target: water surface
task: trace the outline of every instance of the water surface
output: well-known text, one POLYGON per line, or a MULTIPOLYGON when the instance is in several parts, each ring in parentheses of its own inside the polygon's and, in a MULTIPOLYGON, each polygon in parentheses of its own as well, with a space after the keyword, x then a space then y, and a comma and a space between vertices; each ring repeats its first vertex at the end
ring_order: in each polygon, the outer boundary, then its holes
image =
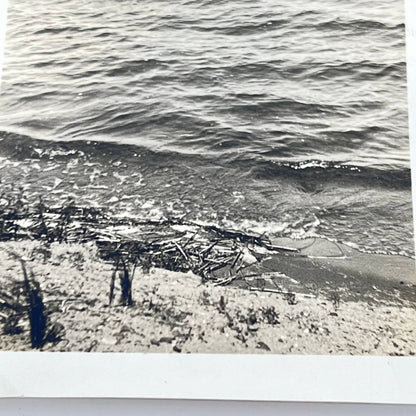
POLYGON ((194 1, 58 0, 10 0, 5 62, 0 99, 0 173, 3 184, 21 183, 32 197, 42 194, 55 203, 71 195, 81 203, 102 206, 130 215, 186 215, 248 230, 295 237, 318 235, 356 245, 362 250, 412 255, 413 251, 405 65, 404 6, 401 1, 331 0, 194 1))

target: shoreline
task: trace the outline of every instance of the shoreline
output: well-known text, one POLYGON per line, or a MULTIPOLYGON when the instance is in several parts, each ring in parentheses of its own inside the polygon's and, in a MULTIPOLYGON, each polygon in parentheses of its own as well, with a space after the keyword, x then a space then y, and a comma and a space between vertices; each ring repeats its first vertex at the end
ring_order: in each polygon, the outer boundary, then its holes
POLYGON ((405 257, 363 253, 337 242, 316 238, 297 240, 283 237, 271 239, 264 235, 246 234, 237 230, 220 228, 211 224, 188 221, 183 217, 158 220, 143 220, 128 218, 111 218, 100 210, 78 207, 71 201, 59 208, 49 208, 41 202, 27 210, 12 204, 0 217, 1 228, 0 255, 0 298, 1 350, 83 351, 232 353, 415 355, 416 348, 416 285, 413 260, 405 257), (40 306, 37 320, 44 326, 38 345, 33 344, 33 311, 40 306), (34 296, 41 299, 35 307, 27 300, 34 296))
POLYGON ((223 285, 233 284, 248 277, 274 273, 286 278, 286 283, 295 282, 306 287, 306 283, 321 286, 324 278, 328 291, 331 284, 336 288, 340 286, 361 297, 377 285, 382 291, 397 290, 407 299, 416 300, 416 264, 414 258, 401 255, 367 253, 332 239, 309 237, 298 239, 287 237, 269 237, 265 234, 248 233, 235 229, 221 227, 211 222, 189 220, 185 217, 160 217, 154 219, 114 216, 102 209, 79 206, 71 199, 61 206, 49 207, 40 199, 38 203, 29 205, 20 194, 9 196, 8 204, 0 214, 0 241, 17 241, 28 240, 41 241, 47 245, 55 242, 76 243, 95 243, 103 260, 111 262, 114 266, 124 264, 136 267, 140 265, 146 268, 157 267, 173 271, 186 272, 190 271, 208 281, 223 285))
MULTIPOLYGON (((242 288, 201 283, 201 278, 190 272, 182 273, 153 268, 146 273, 142 268, 138 269, 132 281, 132 306, 120 305, 121 287, 118 278, 115 283, 113 303, 109 304, 110 280, 115 268, 100 259, 94 244, 53 243, 48 249, 43 243, 33 241, 11 242, 0 242, 0 259, 3 266, 0 277, 4 289, 13 282, 22 280, 21 266, 11 252, 21 257, 40 285, 48 314, 48 325, 60 331, 59 337, 52 342, 47 341, 40 351, 222 353, 236 353, 398 355, 416 355, 416 313, 415 302, 403 300, 397 305, 380 299, 372 302, 344 300, 342 292, 336 297, 316 296, 297 293, 294 298, 261 289, 249 291, 242 288)), ((15 325, 23 332, 0 336, 0 350, 31 350, 27 320, 23 314, 15 325)))
POLYGON ((362 251, 399 255, 414 256, 413 223, 411 216, 411 194, 408 180, 404 186, 401 179, 393 177, 380 183, 374 182, 380 175, 379 171, 373 179, 359 169, 351 171, 354 181, 346 180, 345 169, 335 167, 335 178, 330 172, 334 169, 313 165, 286 167, 289 171, 275 172, 276 176, 264 173, 261 162, 258 173, 243 169, 245 161, 236 171, 213 161, 204 163, 193 158, 182 161, 163 153, 155 153, 145 148, 100 142, 40 141, 14 135, 5 137, 1 146, 0 170, 2 174, 2 193, 17 195, 21 191, 25 203, 35 206, 41 197, 48 206, 64 206, 69 198, 73 198, 79 206, 96 208, 128 217, 148 219, 183 215, 187 213, 189 219, 210 221, 222 227, 239 229, 248 233, 255 232, 297 238, 316 235, 353 244, 362 251), (362 208, 352 210, 335 196, 339 193, 345 193, 345 200, 362 208), (399 200, 406 206, 405 210, 390 206, 393 200, 399 200), (374 215, 369 215, 364 206, 375 206, 374 215), (357 176, 362 176, 361 181, 356 182, 357 176))

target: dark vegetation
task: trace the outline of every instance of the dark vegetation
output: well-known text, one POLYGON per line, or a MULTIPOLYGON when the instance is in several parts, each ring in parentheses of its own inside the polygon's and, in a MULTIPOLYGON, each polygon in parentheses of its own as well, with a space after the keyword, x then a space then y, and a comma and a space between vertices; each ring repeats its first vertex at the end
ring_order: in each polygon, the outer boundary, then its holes
POLYGON ((9 252, 10 255, 20 262, 22 270, 23 280, 15 279, 9 287, 2 287, 0 291, 0 310, 4 319, 5 317, 4 328, 5 334, 19 334, 24 331, 19 324, 22 319, 27 316, 29 324, 31 347, 37 349, 42 348, 46 342, 55 342, 60 340, 63 333, 63 327, 58 323, 53 324, 50 322, 48 309, 43 300, 42 291, 39 284, 34 275, 32 270, 28 271, 25 261, 15 253, 9 252))
MULTIPOLYGON (((249 308, 247 311, 235 310, 229 310, 226 299, 222 296, 221 296, 218 303, 217 310, 227 318, 227 327, 235 333, 235 338, 242 342, 244 344, 246 344, 249 336, 257 332, 261 323, 273 326, 280 325, 279 314, 273 306, 269 307, 265 307, 258 309, 249 308)), ((259 342, 256 348, 267 350, 271 349, 263 342, 259 342)))

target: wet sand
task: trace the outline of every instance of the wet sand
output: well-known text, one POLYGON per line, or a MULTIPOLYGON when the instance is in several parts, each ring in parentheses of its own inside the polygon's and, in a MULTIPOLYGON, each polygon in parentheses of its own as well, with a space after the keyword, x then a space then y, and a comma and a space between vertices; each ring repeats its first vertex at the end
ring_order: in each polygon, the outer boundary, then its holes
MULTIPOLYGON (((317 238, 309 238, 305 240, 295 240, 287 238, 274 239, 273 244, 299 250, 297 252, 271 256, 251 267, 259 274, 279 272, 292 279, 282 279, 277 276, 274 280, 285 286, 287 290, 302 291, 309 293, 316 291, 326 294, 333 292, 343 292, 344 299, 354 300, 371 301, 379 299, 400 303, 402 299, 416 302, 416 281, 415 260, 408 257, 379 254, 370 254, 361 252, 344 244, 317 238), (295 280, 297 284, 293 285, 295 280)), ((247 274, 251 273, 250 268, 245 271, 247 274)))

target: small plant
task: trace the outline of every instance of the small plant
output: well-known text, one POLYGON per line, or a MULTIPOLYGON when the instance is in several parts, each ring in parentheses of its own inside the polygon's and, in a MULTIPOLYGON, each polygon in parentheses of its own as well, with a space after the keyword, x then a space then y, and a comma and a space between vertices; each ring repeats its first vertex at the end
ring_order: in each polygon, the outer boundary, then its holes
POLYGON ((212 303, 211 301, 209 291, 208 293, 205 289, 200 295, 199 298, 199 302, 203 305, 211 305, 212 303))
POLYGON ((3 328, 4 334, 9 335, 14 335, 19 334, 23 332, 23 330, 19 325, 20 319, 20 315, 15 313, 11 313, 7 318, 5 323, 4 324, 3 328))
POLYGON ((152 261, 150 253, 149 255, 144 254, 140 256, 140 263, 144 274, 148 274, 150 271, 152 265, 152 261))
POLYGON ((48 242, 52 242, 53 238, 50 234, 48 227, 46 223, 45 214, 47 210, 47 209, 43 201, 42 197, 39 197, 39 202, 36 207, 37 219, 36 225, 35 228, 37 233, 40 238, 45 238, 48 242))
POLYGON ((270 325, 275 325, 280 324, 279 317, 279 313, 276 311, 274 306, 270 306, 272 307, 265 307, 261 309, 262 315, 266 323, 270 325))
POLYGON ((40 286, 38 282, 35 280, 32 270, 30 276, 30 278, 27 272, 24 260, 20 259, 24 278, 24 284, 25 294, 27 301, 30 329, 30 335, 32 348, 40 348, 44 345, 45 341, 47 321, 46 312, 42 297, 40 286))
POLYGON ((128 267, 124 262, 123 265, 123 269, 121 274, 120 274, 121 296, 121 304, 124 306, 130 306, 133 304, 132 295, 132 282, 134 274, 135 268, 133 266, 133 270, 130 275, 128 267))
POLYGON ((67 202, 62 208, 57 229, 56 237, 56 241, 63 242, 67 241, 68 237, 68 228, 71 222, 72 218, 75 214, 77 210, 73 199, 71 197, 67 202))
POLYGON ((58 323, 54 323, 50 329, 47 333, 45 338, 45 342, 49 342, 53 343, 57 342, 61 340, 65 332, 64 326, 62 324, 58 323))
POLYGON ((132 287, 132 283, 136 269, 137 265, 137 257, 133 258, 133 259, 125 255, 118 249, 112 254, 112 258, 115 263, 115 268, 111 276, 110 282, 109 299, 109 304, 111 304, 114 298, 115 283, 117 274, 118 274, 120 282, 121 293, 120 300, 121 305, 126 306, 133 306, 132 287))
POLYGON ((296 297, 297 296, 293 293, 286 293, 284 296, 285 300, 287 301, 289 305, 293 305, 297 304, 296 297))
POLYGON ((220 313, 224 313, 226 310, 226 306, 227 302, 223 295, 222 297, 221 295, 218 305, 218 309, 220 313))
POLYGON ((330 292, 329 299, 332 303, 334 307, 335 311, 337 311, 340 305, 340 303, 341 299, 339 293, 336 291, 330 292))
POLYGON ((37 349, 42 348, 46 342, 56 342, 60 340, 64 332, 64 328, 61 324, 56 323, 48 330, 49 323, 48 318, 48 312, 44 303, 40 285, 36 280, 32 269, 28 272, 25 261, 16 253, 10 252, 13 257, 20 262, 23 275, 23 281, 15 281, 10 291, 2 290, 0 294, 0 309, 8 311, 3 329, 5 334, 12 335, 23 333, 23 330, 19 325, 22 318, 27 314, 29 322, 31 347, 37 349))
POLYGON ((256 311, 251 308, 250 307, 249 312, 247 319, 247 324, 250 325, 254 325, 258 323, 258 319, 256 311))
POLYGON ((117 271, 117 267, 116 267, 111 276, 110 281, 109 298, 109 305, 111 305, 113 301, 114 297, 115 282, 116 278, 117 271))

